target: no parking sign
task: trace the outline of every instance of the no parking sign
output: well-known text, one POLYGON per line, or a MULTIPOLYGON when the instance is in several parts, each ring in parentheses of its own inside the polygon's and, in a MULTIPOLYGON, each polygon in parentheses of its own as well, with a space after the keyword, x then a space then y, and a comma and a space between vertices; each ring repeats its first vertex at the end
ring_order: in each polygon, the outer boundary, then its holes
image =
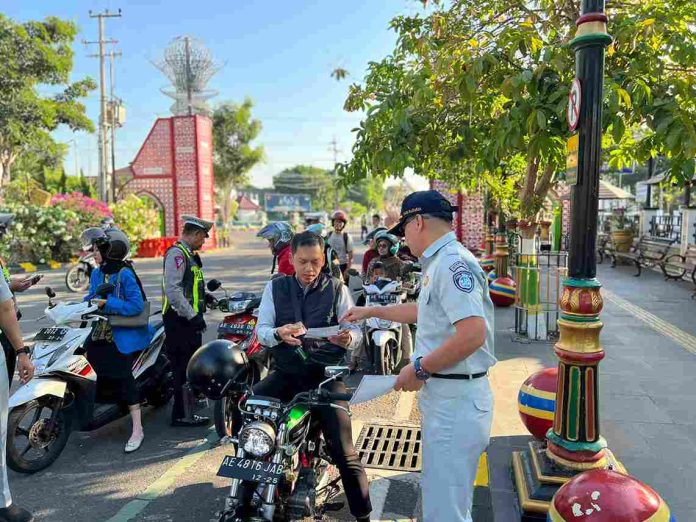
POLYGON ((576 77, 573 81, 569 94, 567 113, 567 117, 570 130, 572 132, 576 130, 579 123, 582 98, 582 92, 580 80, 576 77))

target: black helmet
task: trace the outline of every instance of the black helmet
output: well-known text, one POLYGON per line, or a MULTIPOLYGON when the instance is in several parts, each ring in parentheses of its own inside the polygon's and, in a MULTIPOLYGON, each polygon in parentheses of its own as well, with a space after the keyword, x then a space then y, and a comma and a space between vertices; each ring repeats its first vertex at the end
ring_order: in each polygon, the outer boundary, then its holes
POLYGON ((249 364, 247 356, 236 343, 222 339, 218 339, 205 344, 194 353, 187 366, 187 379, 194 393, 205 395, 208 399, 217 400, 222 399, 223 389, 230 380, 234 389, 238 389, 246 380, 249 364))
POLYGON ((85 230, 81 236, 81 241, 83 249, 88 251, 95 247, 97 247, 104 260, 121 261, 125 260, 130 251, 130 243, 128 238, 125 233, 118 229, 112 228, 105 230, 100 227, 93 227, 85 230))

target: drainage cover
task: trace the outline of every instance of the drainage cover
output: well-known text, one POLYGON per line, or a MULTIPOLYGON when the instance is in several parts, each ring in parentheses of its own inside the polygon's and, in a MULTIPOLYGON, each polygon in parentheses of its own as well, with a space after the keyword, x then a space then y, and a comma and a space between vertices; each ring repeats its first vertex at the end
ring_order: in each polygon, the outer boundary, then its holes
POLYGON ((365 424, 358 438, 356 448, 365 467, 402 471, 421 471, 421 431, 418 426, 393 424, 365 424))

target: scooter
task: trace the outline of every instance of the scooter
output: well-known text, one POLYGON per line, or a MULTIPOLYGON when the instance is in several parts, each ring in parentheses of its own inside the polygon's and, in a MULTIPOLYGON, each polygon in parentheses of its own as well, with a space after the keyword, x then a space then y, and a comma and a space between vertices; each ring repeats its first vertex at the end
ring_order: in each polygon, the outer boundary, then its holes
POLYGON ((67 270, 65 278, 66 287, 71 291, 76 293, 85 292, 89 287, 92 271, 98 266, 94 257, 94 252, 83 252, 79 259, 67 270))
MULTIPOLYGON (((252 385, 266 377, 270 368, 270 356, 268 350, 260 344, 255 331, 261 298, 256 294, 248 292, 238 292, 230 295, 223 287, 219 280, 214 279, 207 282, 207 288, 210 293, 221 289, 225 292, 225 296, 218 299, 208 293, 208 308, 217 309, 228 314, 219 325, 217 331, 219 339, 224 339, 237 343, 246 354, 251 364, 251 370, 248 374, 248 384, 252 385)), ((213 409, 216 432, 220 438, 231 437, 237 433, 241 425, 241 414, 238 405, 242 394, 231 390, 227 395, 220 400, 214 401, 213 409)))
POLYGON ((357 270, 353 268, 349 268, 346 272, 347 276, 347 286, 356 306, 363 306, 365 302, 365 296, 364 283, 362 278, 357 270))
MULTIPOLYGON (((56 294, 48 287, 46 291, 49 301, 45 314, 56 326, 40 329, 35 336, 31 358, 35 368, 34 378, 10 396, 7 441, 7 463, 11 469, 24 473, 32 473, 45 469, 57 459, 65 447, 71 431, 92 431, 128 414, 128 408, 113 403, 107 390, 99 386, 98 376, 86 357, 85 344, 97 322, 108 320, 91 301, 72 303, 65 302, 53 303, 56 294)), ((144 405, 159 407, 168 403, 173 394, 173 375, 170 363, 163 350, 165 335, 161 318, 152 322, 156 331, 150 344, 134 361, 132 369, 144 405)), ((98 288, 95 294, 102 297, 112 293, 115 285, 107 283, 98 288)))
MULTIPOLYGON (((365 339, 368 355, 371 359, 374 371, 380 375, 388 375, 394 373, 402 358, 401 338, 402 334, 402 324, 388 320, 374 318, 370 318, 365 321, 365 339)), ((406 297, 406 293, 400 281, 395 281, 385 278, 379 278, 374 283, 364 285, 366 307, 393 305, 403 303, 406 297)))

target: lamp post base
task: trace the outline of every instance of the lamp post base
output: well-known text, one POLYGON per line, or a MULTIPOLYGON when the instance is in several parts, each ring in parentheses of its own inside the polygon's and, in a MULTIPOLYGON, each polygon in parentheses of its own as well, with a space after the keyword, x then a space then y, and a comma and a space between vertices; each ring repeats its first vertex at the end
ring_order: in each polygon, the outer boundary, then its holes
MULTIPOLYGON (((534 440, 529 442, 529 447, 522 451, 513 452, 512 461, 512 470, 521 516, 521 522, 542 522, 547 520, 546 516, 548 512, 551 500, 558 489, 580 472, 562 467, 557 464, 546 455, 546 442, 534 440)), ((609 449, 605 449, 606 469, 612 469, 626 475, 626 470, 609 449)))

